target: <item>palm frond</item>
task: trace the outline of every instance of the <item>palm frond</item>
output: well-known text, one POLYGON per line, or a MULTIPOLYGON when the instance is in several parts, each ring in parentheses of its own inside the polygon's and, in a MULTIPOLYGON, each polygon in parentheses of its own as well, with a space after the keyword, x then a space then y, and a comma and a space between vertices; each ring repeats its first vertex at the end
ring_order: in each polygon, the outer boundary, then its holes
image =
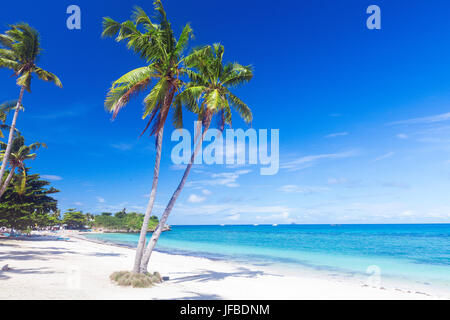
POLYGON ((113 120, 117 117, 118 112, 129 102, 132 97, 138 94, 146 89, 150 83, 152 78, 152 69, 148 67, 144 67, 142 68, 138 68, 129 72, 118 79, 113 84, 107 95, 105 102, 105 106, 106 110, 113 113, 113 120))
POLYGON ((15 109, 16 105, 17 105, 17 101, 15 100, 16 101, 11 101, 5 102, 1 104, 0 105, 0 115, 7 115, 11 110, 15 109))
POLYGON ((16 72, 18 71, 19 67, 19 63, 13 60, 12 60, 5 58, 1 58, 0 56, 0 68, 2 67, 6 68, 11 69, 16 72))
POLYGON ((193 38, 193 30, 190 25, 191 24, 186 24, 177 42, 174 53, 175 55, 179 55, 184 51, 188 44, 189 40, 189 39, 193 38))
POLYGON ((153 29, 157 28, 157 25, 153 24, 151 20, 146 13, 141 7, 135 5, 134 10, 132 16, 133 21, 138 25, 144 25, 147 30, 153 29))
POLYGON ((38 78, 45 81, 52 82, 57 86, 61 88, 62 88, 62 84, 60 80, 57 76, 50 72, 44 70, 38 67, 34 67, 34 72, 37 74, 38 78))
POLYGON ((104 17, 102 23, 102 27, 103 29, 102 34, 101 36, 105 38, 106 37, 113 37, 118 33, 121 28, 121 24, 118 22, 109 17, 104 17))
POLYGON ((151 91, 144 100, 145 107, 144 110, 143 119, 147 118, 155 109, 158 105, 163 105, 164 103, 164 99, 168 92, 169 84, 166 79, 162 78, 152 89, 151 91))
POLYGON ((251 109, 243 102, 236 96, 229 91, 227 93, 227 97, 229 101, 230 101, 232 105, 237 111, 244 120, 244 121, 248 123, 252 122, 253 118, 253 115, 251 109))
POLYGON ((29 92, 31 92, 31 83, 32 75, 30 71, 29 71, 18 77, 16 82, 17 84, 17 85, 25 87, 25 89, 29 92))
POLYGON ((252 66, 243 66, 237 63, 228 64, 225 68, 225 74, 222 83, 224 86, 233 87, 247 83, 253 78, 253 70, 252 66))

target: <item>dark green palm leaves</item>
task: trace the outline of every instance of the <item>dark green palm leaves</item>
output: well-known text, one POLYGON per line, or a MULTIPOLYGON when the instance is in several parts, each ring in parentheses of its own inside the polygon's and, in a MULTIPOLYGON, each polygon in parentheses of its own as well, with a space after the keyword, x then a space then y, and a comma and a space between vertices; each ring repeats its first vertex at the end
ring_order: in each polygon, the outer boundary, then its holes
POLYGON ((12 102, 7 102, 0 104, 0 138, 4 138, 4 136, 2 130, 7 130, 11 127, 5 124, 7 117, 8 113, 16 107, 17 103, 17 101, 10 101, 12 102))
POLYGON ((203 120, 219 113, 220 128, 227 124, 231 125, 231 112, 232 108, 238 112, 245 122, 249 123, 254 119, 250 108, 239 98, 230 91, 231 88, 247 83, 253 78, 253 71, 251 66, 243 66, 237 63, 231 63, 223 64, 224 47, 219 44, 214 44, 214 45, 195 50, 185 61, 189 69, 187 73, 191 81, 186 86, 182 93, 177 96, 175 105, 177 109, 184 105, 199 115, 199 119, 203 120))
POLYGON ((35 63, 41 52, 39 34, 36 30, 25 23, 18 23, 20 24, 10 26, 10 29, 3 34, 0 35, 0 44, 2 47, 0 50, 0 67, 5 67, 13 70, 15 76, 17 76, 17 84, 20 86, 24 86, 29 92, 31 89, 31 80, 33 72, 42 80, 55 83, 58 87, 62 87, 61 82, 57 76, 35 65, 35 63))
MULTIPOLYGON (((183 59, 182 55, 192 35, 192 28, 187 24, 178 39, 176 39, 161 2, 157 0, 154 4, 156 14, 154 21, 139 7, 135 7, 131 20, 120 23, 108 17, 103 19, 103 37, 115 37, 117 42, 125 41, 128 48, 132 50, 148 63, 147 67, 138 68, 129 72, 113 83, 105 102, 105 108, 112 113, 114 119, 122 107, 126 105, 134 95, 138 94, 148 88, 153 80, 154 84, 150 92, 144 99, 144 111, 143 118, 150 118, 147 128, 153 123, 152 134, 158 132, 164 124, 166 118, 174 96, 182 85, 180 78, 185 71, 181 66, 183 59)), ((177 117, 176 112, 173 117, 177 117)))
MULTIPOLYGON (((34 159, 37 155, 33 152, 41 147, 46 147, 45 143, 34 143, 30 145, 25 145, 25 141, 24 137, 18 134, 16 138, 14 139, 12 144, 11 153, 8 161, 11 167, 17 168, 21 168, 25 171, 24 161, 34 159)), ((3 158, 4 153, 7 145, 6 143, 0 142, 0 159, 3 158)))

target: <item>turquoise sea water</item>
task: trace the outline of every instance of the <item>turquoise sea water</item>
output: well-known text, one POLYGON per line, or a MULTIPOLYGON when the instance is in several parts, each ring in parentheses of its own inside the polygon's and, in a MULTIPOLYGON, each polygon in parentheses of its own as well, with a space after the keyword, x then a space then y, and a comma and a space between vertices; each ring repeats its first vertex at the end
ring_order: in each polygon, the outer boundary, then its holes
MULTIPOLYGON (((158 245, 158 250, 171 253, 193 255, 216 259, 230 260, 266 266, 284 266, 294 272, 305 268, 350 276, 367 276, 367 268, 375 265, 381 272, 382 278, 408 280, 425 285, 436 285, 450 291, 450 224, 422 224, 420 225, 344 225, 340 226, 320 225, 240 226, 174 226, 172 231, 163 234, 158 245)), ((133 246, 137 246, 138 234, 90 234, 89 238, 133 246)))

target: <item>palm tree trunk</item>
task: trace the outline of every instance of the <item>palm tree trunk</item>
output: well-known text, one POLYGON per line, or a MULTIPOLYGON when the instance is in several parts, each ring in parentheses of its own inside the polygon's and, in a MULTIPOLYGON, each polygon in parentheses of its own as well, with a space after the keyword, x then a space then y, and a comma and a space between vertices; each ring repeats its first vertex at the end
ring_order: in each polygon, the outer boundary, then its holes
POLYGON ((133 273, 139 273, 140 270, 140 266, 145 247, 146 237, 148 230, 148 226, 155 200, 159 178, 159 173, 161 157, 162 146, 164 127, 162 127, 157 136, 156 149, 156 153, 154 169, 154 175, 152 188, 149 201, 145 215, 136 252, 135 262, 134 264, 133 273))
POLYGON ((1 182, 4 175, 11 151, 13 138, 15 130, 18 115, 20 108, 22 104, 23 95, 25 90, 25 86, 22 86, 21 89, 19 99, 17 103, 16 108, 13 119, 9 134, 8 142, 3 159, 0 171, 0 180, 1 182))
POLYGON ((5 192, 11 180, 14 175, 14 172, 16 167, 13 166, 5 182, 1 188, 0 191, 0 198, 2 197, 5 192))
MULTIPOLYGON (((141 230, 140 236, 136 253, 135 261, 133 269, 133 273, 139 273, 146 242, 146 238, 148 230, 148 226, 155 200, 159 178, 159 174, 161 157, 161 153, 163 140, 164 124, 163 124, 158 132, 157 138, 156 149, 156 155, 155 159, 154 172, 153 183, 149 201, 141 230)), ((171 105, 175 94, 175 89, 173 86, 169 88, 167 96, 165 97, 164 106, 164 114, 160 115, 164 120, 171 105)))
POLYGON ((143 273, 147 272, 149 260, 154 249, 165 226, 169 216, 184 186, 186 182, 193 165, 195 159, 202 145, 206 132, 208 131, 211 120, 209 117, 205 126, 205 130, 201 137, 201 141, 198 142, 192 155, 190 162, 185 170, 185 172, 179 185, 172 197, 162 216, 158 226, 149 242, 141 262, 140 272, 143 273))

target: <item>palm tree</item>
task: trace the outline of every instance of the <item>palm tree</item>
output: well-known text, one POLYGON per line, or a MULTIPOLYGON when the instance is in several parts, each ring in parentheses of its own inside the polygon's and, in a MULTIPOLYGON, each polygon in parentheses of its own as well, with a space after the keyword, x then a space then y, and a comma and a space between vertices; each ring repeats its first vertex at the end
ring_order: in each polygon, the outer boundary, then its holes
MULTIPOLYGON (((8 101, 10 102, 5 102, 1 104, 0 105, 0 138, 4 138, 6 136, 4 136, 2 131, 5 130, 9 130, 11 127, 6 124, 6 120, 8 117, 9 112, 14 109, 17 105, 17 101, 8 101)), ((15 129, 16 132, 19 132, 19 130, 15 129)), ((20 107, 23 109, 23 106, 20 107)))
MULTIPOLYGON (((22 170, 23 177, 22 180, 22 185, 25 186, 26 182, 26 170, 24 165, 24 161, 36 158, 36 154, 33 152, 41 147, 46 147, 46 145, 42 143, 34 143, 28 146, 25 145, 25 141, 22 135, 18 135, 13 141, 11 145, 11 151, 9 159, 10 171, 7 177, 0 190, 0 197, 4 194, 13 177, 15 173, 16 167, 22 170)), ((4 158, 7 146, 8 145, 0 141, 0 148, 2 148, 2 151, 0 151, 0 158, 4 158)))
MULTIPOLYGON (((117 42, 126 41, 127 47, 140 55, 146 62, 147 66, 130 71, 113 83, 105 102, 105 108, 113 114, 113 120, 118 113, 130 100, 134 96, 148 88, 153 79, 155 83, 144 100, 145 105, 143 118, 149 118, 147 125, 142 134, 151 127, 151 135, 156 135, 156 151, 152 189, 141 230, 133 269, 133 273, 139 273, 142 256, 144 251, 148 226, 153 208, 158 184, 164 126, 175 95, 183 87, 181 78, 186 71, 182 66, 184 59, 182 55, 192 35, 192 30, 189 24, 185 26, 177 41, 162 4, 160 0, 155 0, 154 5, 157 20, 153 22, 142 8, 135 7, 131 20, 120 23, 108 17, 103 19, 103 36, 116 37, 117 42)), ((176 127, 180 126, 182 115, 181 106, 175 109, 173 116, 173 122, 176 127)))
POLYGON ((10 126, 6 125, 6 120, 9 112, 16 107, 17 101, 13 101, 11 102, 7 102, 0 104, 0 138, 4 138, 4 136, 2 130, 5 130, 10 129, 10 126))
POLYGON ((11 25, 9 30, 4 34, 0 34, 0 45, 4 48, 0 48, 0 67, 4 67, 13 70, 13 75, 17 77, 16 83, 21 87, 19 97, 17 102, 11 126, 7 145, 0 170, 0 180, 3 178, 10 155, 18 114, 21 108, 23 96, 25 91, 31 92, 31 83, 32 75, 36 74, 39 79, 52 82, 59 87, 62 87, 61 82, 56 75, 44 70, 35 64, 41 53, 39 32, 25 23, 20 23, 15 25, 11 25))
MULTIPOLYGON (((212 48, 209 46, 200 50, 197 50, 186 59, 187 66, 197 71, 189 70, 187 72, 191 81, 187 84, 185 89, 176 98, 175 105, 179 108, 183 105, 196 112, 204 128, 202 136, 194 138, 194 143, 198 139, 203 140, 208 129, 211 123, 212 117, 217 114, 219 117, 219 127, 222 132, 226 123, 231 125, 232 121, 231 107, 233 107, 247 123, 251 122, 253 118, 252 113, 249 107, 230 91, 230 88, 243 84, 249 81, 253 78, 253 71, 251 66, 243 66, 237 63, 233 63, 223 64, 224 47, 219 44, 214 44, 212 48), (197 103, 201 101, 200 107, 197 103)), ((196 156, 202 144, 198 142, 180 183, 169 202, 163 214, 159 224, 148 244, 141 263, 141 273, 147 272, 148 262, 170 214, 185 184, 190 172, 196 156)))

